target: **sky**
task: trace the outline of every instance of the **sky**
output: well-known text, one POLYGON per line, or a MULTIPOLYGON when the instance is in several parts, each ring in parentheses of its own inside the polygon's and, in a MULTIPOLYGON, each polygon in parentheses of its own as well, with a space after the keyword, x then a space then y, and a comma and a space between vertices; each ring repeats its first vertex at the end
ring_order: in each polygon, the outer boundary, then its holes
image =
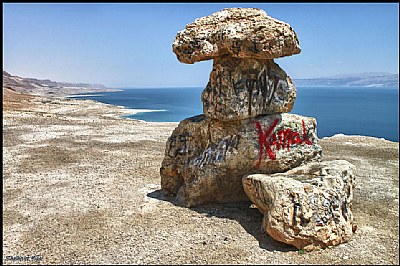
POLYGON ((13 75, 67 82, 99 83, 113 88, 136 87, 203 87, 207 84, 212 67, 212 60, 188 64, 180 63, 172 51, 172 44, 177 33, 196 19, 230 7, 253 7, 263 9, 269 15, 290 25, 297 33, 302 51, 295 55, 274 60, 292 78, 312 78, 343 74, 367 72, 385 72, 399 74, 399 3, 319 3, 163 3, 128 3, 112 4, 102 3, 78 4, 55 4, 43 3, 29 4, 3 3, 3 69, 13 75))

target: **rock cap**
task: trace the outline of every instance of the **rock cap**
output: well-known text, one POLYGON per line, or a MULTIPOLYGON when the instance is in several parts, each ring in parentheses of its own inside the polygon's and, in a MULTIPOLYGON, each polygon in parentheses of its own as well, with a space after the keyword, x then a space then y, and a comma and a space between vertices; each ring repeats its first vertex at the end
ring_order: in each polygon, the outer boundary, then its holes
POLYGON ((227 8, 220 11, 204 17, 199 18, 187 25, 185 29, 177 33, 173 45, 173 50, 180 62, 191 64, 200 61, 207 60, 224 55, 229 54, 234 57, 241 58, 264 59, 272 59, 300 53, 301 51, 296 33, 288 24, 268 16, 266 12, 260 9, 254 8, 227 8))

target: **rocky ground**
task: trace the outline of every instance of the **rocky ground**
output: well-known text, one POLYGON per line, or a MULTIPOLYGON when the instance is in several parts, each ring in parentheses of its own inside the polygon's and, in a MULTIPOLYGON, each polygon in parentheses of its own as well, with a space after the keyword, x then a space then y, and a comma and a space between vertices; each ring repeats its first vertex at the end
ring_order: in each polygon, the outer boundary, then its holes
POLYGON ((347 243, 334 247, 312 252, 300 252, 294 248, 277 242, 265 235, 261 230, 262 214, 250 204, 214 204, 193 208, 180 207, 173 198, 164 196, 160 189, 159 169, 164 155, 165 142, 178 123, 150 123, 118 118, 131 111, 91 101, 3 94, 3 264, 399 264, 399 143, 370 137, 348 136, 337 136, 320 140, 325 160, 344 159, 356 165, 356 185, 353 212, 358 228, 352 239, 347 243))

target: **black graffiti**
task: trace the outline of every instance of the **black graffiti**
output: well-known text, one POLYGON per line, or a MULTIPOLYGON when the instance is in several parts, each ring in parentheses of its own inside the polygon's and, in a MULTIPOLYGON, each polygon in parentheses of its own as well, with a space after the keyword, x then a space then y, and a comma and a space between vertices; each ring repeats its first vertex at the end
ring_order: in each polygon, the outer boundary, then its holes
POLYGON ((229 137, 219 141, 219 142, 211 144, 209 144, 200 157, 196 158, 194 161, 194 165, 198 166, 202 166, 206 164, 211 164, 224 161, 227 155, 228 150, 231 154, 235 149, 237 150, 240 143, 241 136, 239 135, 230 135, 229 137))
MULTIPOLYGON (((270 92, 268 96, 267 95, 268 100, 265 106, 269 106, 274 95, 279 83, 279 79, 280 80, 278 76, 273 76, 273 83, 272 90, 269 90, 269 92, 270 92)), ((265 97, 264 99, 266 99, 265 97)))
MULTIPOLYGON (((212 79, 214 82, 209 81, 205 89, 206 94, 204 95, 203 100, 207 99, 215 105, 214 112, 216 115, 218 108, 219 108, 224 104, 223 99, 225 99, 226 95, 223 91, 222 88, 223 82, 222 77, 223 79, 223 74, 222 72, 218 72, 214 69, 213 71, 216 71, 215 78, 212 79)), ((205 101, 205 107, 208 108, 209 106, 208 101, 205 101)))
POLYGON ((241 86, 242 84, 240 80, 236 82, 232 79, 231 75, 230 73, 230 77, 232 84, 233 89, 236 96, 238 96, 238 94, 241 90, 241 86))
POLYGON ((169 145, 168 154, 171 157, 175 157, 179 155, 183 155, 187 153, 188 151, 188 147, 187 142, 188 142, 193 139, 193 137, 190 133, 186 132, 185 133, 177 135, 171 135, 168 141, 169 145))
POLYGON ((261 91, 263 102, 263 112, 266 105, 266 101, 267 97, 270 98, 270 97, 268 94, 269 91, 271 95, 272 94, 268 88, 268 80, 266 70, 264 69, 259 77, 258 82, 259 82, 257 88, 257 93, 258 95, 261 89, 261 91))
POLYGON ((240 53, 241 49, 242 41, 237 39, 234 39, 232 43, 232 51, 237 54, 240 53))
POLYGON ((259 51, 257 47, 257 43, 258 45, 259 43, 256 38, 256 36, 254 36, 253 41, 253 51, 254 53, 258 53, 259 51))
POLYGON ((266 68, 259 72, 255 69, 248 70, 242 73, 242 78, 235 81, 233 77, 233 67, 226 66, 227 71, 223 72, 223 71, 220 72, 215 69, 212 71, 214 72, 213 77, 206 86, 204 95, 202 96, 205 103, 205 107, 208 108, 211 104, 215 105, 214 112, 216 113, 223 103, 226 96, 226 92, 222 88, 223 85, 230 86, 233 90, 235 96, 239 96, 239 93, 245 90, 248 98, 247 108, 249 116, 252 114, 254 105, 253 101, 253 97, 262 97, 262 112, 264 112, 270 105, 278 88, 280 81, 280 77, 273 73, 268 74, 266 68), (223 78, 225 77, 230 84, 225 84, 223 78))
POLYGON ((279 83, 279 77, 275 75, 271 78, 267 73, 266 69, 264 69, 259 73, 257 78, 252 74, 248 74, 245 83, 248 94, 249 99, 249 115, 251 115, 251 111, 253 92, 254 87, 255 89, 255 95, 260 95, 261 91, 262 99, 262 111, 264 112, 266 108, 270 105, 276 90, 279 83), (271 88, 269 85, 269 79, 273 80, 271 88))
POLYGON ((248 94, 248 114, 251 115, 252 99, 254 85, 257 83, 257 79, 256 79, 251 76, 254 76, 250 74, 248 78, 247 78, 245 82, 245 86, 247 90, 248 94))

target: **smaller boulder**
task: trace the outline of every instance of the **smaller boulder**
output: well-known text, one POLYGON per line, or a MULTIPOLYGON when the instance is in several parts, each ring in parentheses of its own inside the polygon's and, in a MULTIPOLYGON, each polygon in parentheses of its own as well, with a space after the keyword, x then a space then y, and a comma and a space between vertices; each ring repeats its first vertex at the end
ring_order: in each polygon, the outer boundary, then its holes
POLYGON ((262 226, 265 232, 277 241, 292 245, 299 249, 312 250, 336 245, 349 241, 355 230, 351 208, 353 197, 354 181, 355 177, 353 172, 355 168, 351 163, 343 160, 322 162, 314 162, 292 169, 287 172, 267 175, 263 174, 253 174, 242 178, 245 193, 264 215, 262 226))

